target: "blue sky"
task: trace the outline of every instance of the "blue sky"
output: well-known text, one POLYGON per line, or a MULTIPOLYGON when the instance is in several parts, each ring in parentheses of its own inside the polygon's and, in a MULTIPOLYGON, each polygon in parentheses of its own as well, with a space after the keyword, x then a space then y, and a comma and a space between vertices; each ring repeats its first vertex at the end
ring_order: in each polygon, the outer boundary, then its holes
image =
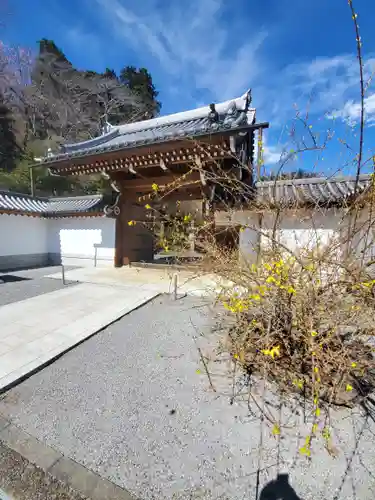
MULTIPOLYGON (((351 159, 358 149, 359 85, 355 35, 347 0, 141 0, 12 0, 0 36, 5 42, 35 48, 36 41, 43 37, 53 39, 76 67, 101 71, 108 67, 118 70, 126 65, 144 66, 151 72, 162 103, 162 114, 180 111, 213 102, 217 102, 241 95, 249 88, 253 88, 253 104, 257 109, 257 121, 269 121, 271 126, 266 135, 266 164, 275 169, 282 150, 290 151, 296 148, 293 140, 305 140, 307 146, 311 145, 310 130, 322 138, 330 128, 334 133, 326 150, 302 155, 288 168, 304 167, 309 170, 350 173, 353 169, 351 159), (308 131, 300 123, 292 135, 295 106, 304 111, 309 110, 308 131)), ((375 2, 368 0, 354 0, 362 37, 366 81, 375 69, 375 31, 372 26, 375 15, 375 2)), ((375 87, 370 83, 366 96, 367 111, 365 157, 370 155, 375 144, 375 87)))

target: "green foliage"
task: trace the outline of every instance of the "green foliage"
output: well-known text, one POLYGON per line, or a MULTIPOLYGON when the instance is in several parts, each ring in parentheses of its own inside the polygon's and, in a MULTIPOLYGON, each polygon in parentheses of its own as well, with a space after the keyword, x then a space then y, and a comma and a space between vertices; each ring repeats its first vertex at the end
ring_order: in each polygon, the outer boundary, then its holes
POLYGON ((142 68, 138 69, 133 66, 125 66, 120 73, 120 82, 127 86, 131 90, 135 92, 148 106, 147 113, 147 117, 151 118, 159 114, 161 106, 161 103, 157 99, 158 94, 153 83, 151 75, 146 68, 142 68))
POLYGON ((8 189, 12 191, 21 193, 30 194, 30 176, 28 167, 26 162, 21 162, 17 167, 10 172, 4 170, 0 170, 0 188, 8 189))

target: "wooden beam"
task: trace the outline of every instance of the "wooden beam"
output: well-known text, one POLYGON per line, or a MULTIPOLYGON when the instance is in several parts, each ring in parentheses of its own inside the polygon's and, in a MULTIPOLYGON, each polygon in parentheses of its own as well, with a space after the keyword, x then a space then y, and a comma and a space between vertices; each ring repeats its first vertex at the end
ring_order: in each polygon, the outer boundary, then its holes
POLYGON ((263 157, 263 129, 259 127, 258 134, 258 142, 257 161, 257 180, 259 181, 261 174, 261 169, 263 157))
POLYGON ((179 181, 183 185, 187 185, 199 181, 200 177, 199 172, 193 172, 183 179, 184 174, 173 176, 170 175, 161 177, 156 179, 143 177, 143 178, 127 180, 123 178, 122 182, 123 190, 129 191, 130 190, 136 191, 137 190, 147 190, 152 191, 152 185, 155 181, 159 185, 160 189, 162 189, 171 184, 175 183, 178 185, 179 181))

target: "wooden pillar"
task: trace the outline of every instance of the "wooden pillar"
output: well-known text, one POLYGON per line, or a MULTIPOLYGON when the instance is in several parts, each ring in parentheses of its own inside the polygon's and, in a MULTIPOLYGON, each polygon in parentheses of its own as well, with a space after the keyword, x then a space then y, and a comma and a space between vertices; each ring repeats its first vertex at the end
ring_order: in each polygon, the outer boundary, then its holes
POLYGON ((115 267, 122 267, 123 263, 122 258, 122 238, 123 240, 122 232, 122 228, 121 213, 117 216, 115 226, 115 252, 114 263, 115 267))
POLYGON ((120 211, 116 218, 115 229, 115 254, 114 263, 115 267, 123 267, 123 228, 124 230, 123 221, 123 195, 121 194, 118 205, 120 211))

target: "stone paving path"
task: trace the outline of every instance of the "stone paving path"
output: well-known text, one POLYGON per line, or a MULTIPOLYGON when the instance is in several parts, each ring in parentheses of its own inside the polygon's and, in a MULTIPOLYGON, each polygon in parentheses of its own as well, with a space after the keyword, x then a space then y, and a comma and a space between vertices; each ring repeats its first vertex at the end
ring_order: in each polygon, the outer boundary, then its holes
MULTIPOLYGON (((216 296, 222 285, 230 286, 218 277, 211 274, 203 274, 201 270, 193 271, 179 268, 178 270, 172 266, 158 269, 151 267, 147 267, 141 268, 125 266, 121 268, 81 268, 66 271, 65 276, 67 280, 91 283, 98 283, 116 286, 124 286, 145 287, 163 293, 172 293, 174 289, 174 278, 177 274, 177 291, 180 296, 185 294, 199 297, 216 296)), ((45 277, 61 280, 61 272, 49 274, 45 277)))
POLYGON ((118 287, 104 285, 84 283, 10 304, 0 307, 0 392, 15 382, 66 351, 114 321, 158 295, 158 291, 148 289, 144 287, 129 287, 123 286, 120 292, 118 287))

